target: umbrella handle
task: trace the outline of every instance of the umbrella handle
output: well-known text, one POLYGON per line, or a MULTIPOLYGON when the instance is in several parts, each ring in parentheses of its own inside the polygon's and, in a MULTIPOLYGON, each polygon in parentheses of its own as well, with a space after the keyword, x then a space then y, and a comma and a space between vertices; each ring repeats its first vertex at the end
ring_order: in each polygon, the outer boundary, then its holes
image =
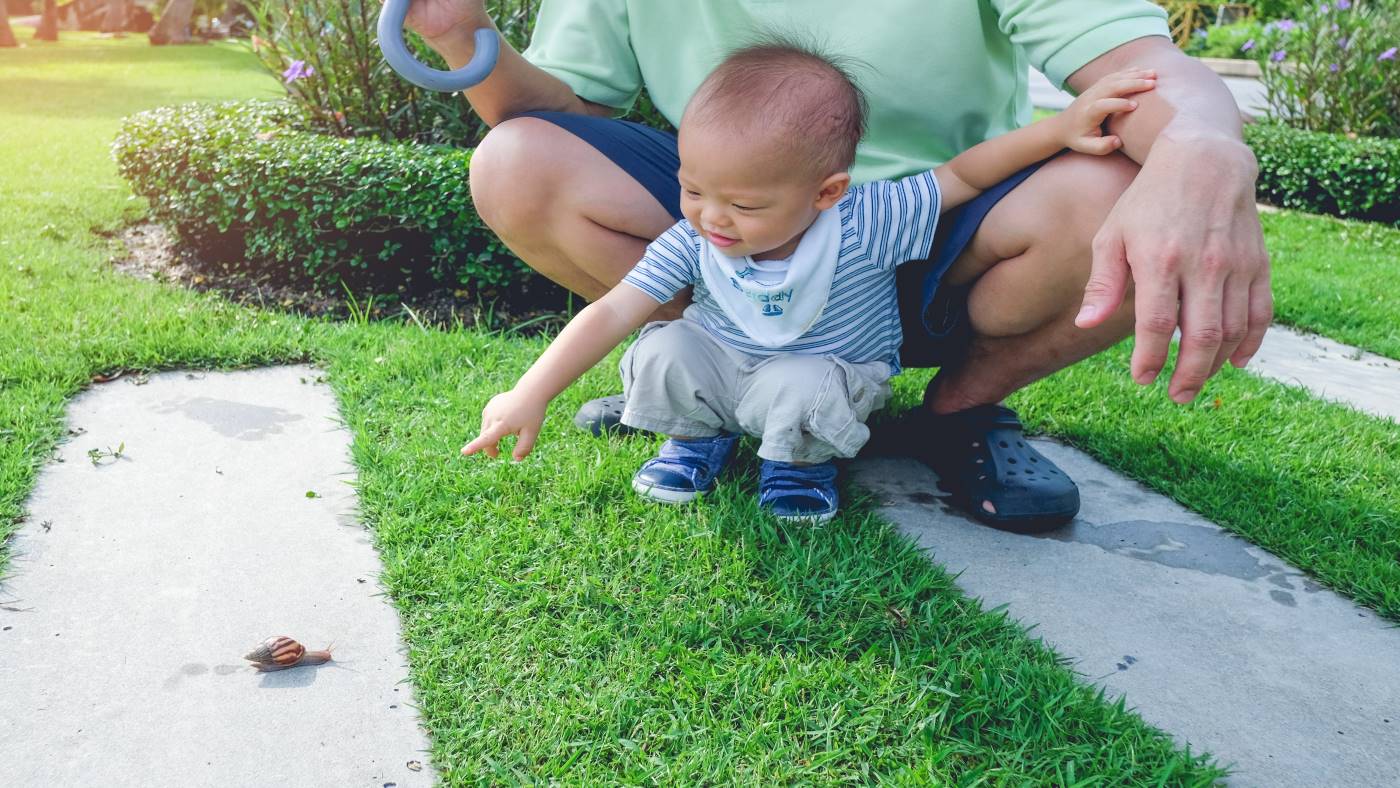
POLYGON ((377 30, 380 47, 388 64, 406 80, 425 89, 447 92, 456 92, 472 87, 484 80, 495 67, 500 51, 500 35, 490 28, 479 28, 475 33, 475 52, 471 61, 461 68, 450 71, 438 70, 425 65, 416 59, 404 41, 403 29, 411 0, 386 0, 379 17, 377 30))

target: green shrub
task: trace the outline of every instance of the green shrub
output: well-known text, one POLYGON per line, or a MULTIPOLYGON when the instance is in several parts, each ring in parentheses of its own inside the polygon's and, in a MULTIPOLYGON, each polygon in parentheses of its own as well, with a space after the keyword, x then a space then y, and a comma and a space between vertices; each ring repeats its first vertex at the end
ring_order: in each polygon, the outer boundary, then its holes
POLYGON ((1299 14, 1302 8, 1308 4, 1308 0, 1244 0, 1241 4, 1251 7, 1255 19, 1262 21, 1269 21, 1292 18, 1299 14))
POLYGON ((1400 221, 1400 141, 1296 130, 1282 125, 1251 124, 1245 127, 1245 137, 1259 162, 1258 195, 1276 205, 1314 212, 1396 223, 1400 221))
POLYGON ((1264 24, 1254 19, 1246 19, 1225 25, 1214 25, 1196 32, 1205 35, 1193 35, 1191 43, 1185 51, 1192 56, 1201 57, 1259 60, 1268 54, 1267 50, 1251 45, 1247 49, 1245 45, 1260 38, 1264 24))
POLYGON ((1269 118, 1298 129, 1393 138, 1400 137, 1400 58, 1396 57, 1400 40, 1400 0, 1324 0, 1304 7, 1296 20, 1278 20, 1265 26, 1255 48, 1269 53, 1260 78, 1266 92, 1269 118))
POLYGON ((154 218, 175 229, 183 241, 219 258, 243 261, 248 267, 304 273, 325 292, 338 292, 340 280, 349 278, 396 285, 430 282, 477 288, 505 285, 523 279, 529 270, 502 246, 474 212, 468 186, 469 150, 332 137, 307 130, 299 112, 285 102, 244 102, 159 108, 127 119, 113 147, 119 169, 137 194, 149 200, 154 218))
MULTIPOLYGON (((302 114, 306 124, 329 134, 474 147, 488 130, 460 95, 423 90, 402 79, 387 66, 378 47, 376 28, 381 0, 246 0, 245 4, 255 21, 253 48, 265 67, 282 80, 293 106, 302 114)), ((506 42, 521 52, 528 46, 541 0, 487 0, 486 6, 506 42)), ((669 130, 644 94, 626 117, 669 130)), ((436 68, 447 68, 442 59, 411 32, 406 37, 410 47, 422 61, 436 68)))
MULTIPOLYGON (((387 66, 377 45, 376 27, 380 6, 379 0, 246 0, 245 4, 255 21, 253 48, 266 68, 281 79, 295 108, 318 130, 338 135, 474 146, 488 130, 459 95, 423 90, 402 79, 387 66)), ((487 5, 507 41, 519 48, 528 42, 539 0, 492 0, 487 5)), ((411 33, 407 41, 421 60, 437 68, 446 68, 444 61, 411 33)))

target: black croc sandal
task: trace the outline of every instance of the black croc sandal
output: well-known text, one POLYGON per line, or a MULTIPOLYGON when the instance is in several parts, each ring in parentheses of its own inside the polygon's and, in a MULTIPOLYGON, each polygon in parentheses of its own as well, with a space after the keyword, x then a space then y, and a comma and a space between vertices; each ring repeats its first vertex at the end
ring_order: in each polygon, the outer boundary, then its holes
POLYGON ((614 395, 591 400, 579 408, 574 419, 574 424, 579 428, 589 432, 597 438, 605 434, 626 435, 636 434, 642 431, 622 424, 620 420, 625 403, 623 395, 614 395))
POLYGON ((1022 534, 1043 533, 1072 521, 1080 506, 1079 490, 1072 480, 1025 439, 1022 426, 1014 411, 999 405, 986 405, 947 415, 933 415, 923 408, 919 409, 917 456, 940 476, 939 487, 950 494, 946 501, 992 527, 1022 534))

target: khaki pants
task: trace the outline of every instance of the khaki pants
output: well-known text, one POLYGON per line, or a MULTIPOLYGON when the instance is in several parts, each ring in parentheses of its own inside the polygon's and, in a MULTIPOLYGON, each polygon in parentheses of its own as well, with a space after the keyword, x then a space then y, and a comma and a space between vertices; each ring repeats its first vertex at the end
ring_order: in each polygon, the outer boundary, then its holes
POLYGON ((890 397, 889 365, 884 362, 851 363, 829 355, 782 354, 770 356, 751 355, 720 343, 694 321, 681 320, 648 324, 622 358, 620 366, 626 403, 621 422, 635 428, 684 437, 710 437, 723 433, 743 433, 760 438, 759 457, 773 461, 813 463, 854 455, 870 437, 864 420, 890 397))

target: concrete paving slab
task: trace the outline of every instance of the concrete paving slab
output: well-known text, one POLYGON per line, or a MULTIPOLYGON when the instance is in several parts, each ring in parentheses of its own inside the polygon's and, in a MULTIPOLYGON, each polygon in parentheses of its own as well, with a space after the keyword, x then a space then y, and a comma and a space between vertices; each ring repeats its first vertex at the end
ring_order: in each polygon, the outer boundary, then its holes
POLYGON ((1002 606, 1073 663, 1073 668, 1114 696, 1123 695, 1149 723, 1237 768, 1232 784, 1251 786, 1400 786, 1400 631, 1372 612, 1317 585, 1277 557, 1234 536, 1171 501, 1117 475, 1076 450, 1044 440, 1035 445, 1079 482, 1084 503, 1080 516, 1067 527, 1046 537, 1020 536, 991 529, 951 511, 934 497, 936 477, 921 465, 903 458, 873 458, 854 463, 853 477, 877 495, 884 514, 958 578, 958 585, 989 607, 1002 606))
POLYGON ((339 426, 334 398, 313 367, 295 366, 231 373, 159 373, 138 386, 122 379, 84 392, 69 405, 69 427, 77 433, 41 472, 0 593, 0 786, 210 786, 291 785, 342 786, 429 785, 433 780, 403 658, 397 616, 376 585, 380 566, 368 532, 356 521, 348 432, 339 426), (316 649, 336 641, 334 663, 259 675, 240 658, 265 637, 284 633, 316 649), (91 462, 87 451, 120 448, 122 456, 91 462))
POLYGON ((1320 336, 1300 332, 1284 326, 1274 325, 1267 332, 1262 346, 1247 368, 1251 372, 1305 388, 1322 398, 1340 402, 1370 413, 1400 422, 1400 361, 1373 354, 1320 336))

